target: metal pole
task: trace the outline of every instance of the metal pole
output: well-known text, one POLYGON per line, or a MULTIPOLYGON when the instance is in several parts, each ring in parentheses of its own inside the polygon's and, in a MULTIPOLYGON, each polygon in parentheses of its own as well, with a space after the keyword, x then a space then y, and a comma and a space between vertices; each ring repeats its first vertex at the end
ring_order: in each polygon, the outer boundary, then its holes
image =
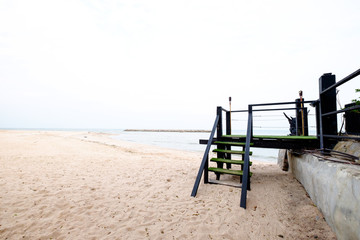
POLYGON ((230 135, 231 133, 231 101, 232 99, 230 95, 229 100, 229 106, 230 116, 230 120, 229 123, 230 121, 229 127, 230 125, 230 135))
POLYGON ((299 92, 300 99, 301 109, 302 125, 302 136, 306 135, 305 134, 304 118, 304 111, 303 96, 302 98, 303 93, 301 89, 299 92))

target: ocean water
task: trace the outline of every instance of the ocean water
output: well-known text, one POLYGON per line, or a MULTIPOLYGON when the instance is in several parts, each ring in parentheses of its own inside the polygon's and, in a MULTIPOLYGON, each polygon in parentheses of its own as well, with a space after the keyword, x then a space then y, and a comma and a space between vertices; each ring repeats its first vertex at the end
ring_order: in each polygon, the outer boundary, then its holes
MULTIPOLYGON (((13 128, 13 130, 45 130, 68 131, 83 131, 107 133, 113 134, 112 138, 137 143, 157 146, 166 148, 186 151, 199 152, 203 153, 207 146, 199 143, 199 139, 209 139, 211 133, 197 132, 138 132, 124 131, 124 129, 74 129, 52 128, 30 128, 26 129, 22 128, 13 128)), ((273 163, 277 163, 278 149, 250 148, 253 153, 251 158, 260 161, 273 163)), ((254 129, 254 135, 287 135, 289 130, 280 129, 254 129)), ((246 135, 246 130, 234 130, 232 134, 237 134, 246 135)), ((216 148, 212 145, 212 149, 216 148)))
MULTIPOLYGON (((200 152, 204 152, 207 145, 199 144, 199 139, 209 139, 211 133, 195 132, 135 132, 119 130, 115 130, 113 131, 106 131, 113 134, 113 138, 121 140, 150 145, 158 146, 167 148, 187 151, 200 152)), ((250 148, 253 153, 252 158, 253 159, 265 162, 276 163, 278 155, 278 149, 250 148)), ((261 131, 263 130, 253 132, 258 135, 286 135, 287 132, 276 130, 269 130, 261 131)), ((245 134, 245 131, 234 131, 233 134, 245 134)), ((216 148, 212 145, 212 149, 216 148)))

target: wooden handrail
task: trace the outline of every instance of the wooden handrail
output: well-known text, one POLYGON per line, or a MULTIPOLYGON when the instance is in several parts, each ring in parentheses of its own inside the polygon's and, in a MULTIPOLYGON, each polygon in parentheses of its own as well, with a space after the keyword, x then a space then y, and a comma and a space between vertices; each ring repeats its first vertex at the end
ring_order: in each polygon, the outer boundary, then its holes
POLYGON ((196 196, 197 192, 204 169, 206 164, 208 160, 208 156, 213 140, 217 127, 220 117, 221 116, 217 115, 214 123, 206 149, 200 166, 194 186, 192 191, 191 196, 194 197, 196 196))
POLYGON ((249 177, 249 160, 250 146, 252 135, 252 106, 250 105, 249 104, 248 119, 247 134, 245 148, 244 164, 243 175, 243 179, 241 192, 240 207, 246 209, 246 202, 249 177))

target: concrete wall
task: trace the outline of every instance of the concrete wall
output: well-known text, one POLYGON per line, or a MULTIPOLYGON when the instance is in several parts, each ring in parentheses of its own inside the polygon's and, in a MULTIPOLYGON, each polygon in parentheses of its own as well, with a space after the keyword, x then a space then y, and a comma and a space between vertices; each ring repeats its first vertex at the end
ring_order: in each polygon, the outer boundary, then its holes
POLYGON ((338 239, 343 239, 360 240, 360 166, 335 163, 327 161, 321 161, 316 157, 310 154, 296 155, 288 151, 287 157, 289 164, 289 169, 302 184, 313 201, 323 214, 327 222, 336 234, 338 239))

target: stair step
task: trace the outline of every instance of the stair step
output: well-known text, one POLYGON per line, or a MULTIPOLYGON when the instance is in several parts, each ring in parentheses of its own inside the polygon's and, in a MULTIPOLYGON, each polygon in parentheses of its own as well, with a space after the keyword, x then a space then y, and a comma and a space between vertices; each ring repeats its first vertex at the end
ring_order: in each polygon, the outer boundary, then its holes
MULTIPOLYGON (((245 151, 231 150, 218 149, 214 149, 213 152, 225 153, 234 154, 245 154, 245 151)), ((252 153, 250 150, 249 155, 252 155, 252 153)))
MULTIPOLYGON (((238 146, 245 146, 246 143, 244 142, 228 142, 218 141, 213 142, 216 144, 223 145, 238 146)), ((253 146, 253 143, 250 143, 250 146, 253 146)))
MULTIPOLYGON (((220 162, 225 163, 236 164, 243 165, 244 163, 244 161, 242 160, 233 160, 229 159, 217 158, 211 158, 210 161, 215 162, 220 162)), ((249 162, 250 167, 252 164, 252 162, 249 162)))
MULTIPOLYGON (((217 173, 228 174, 232 175, 241 176, 243 175, 243 171, 241 170, 228 170, 230 169, 217 168, 209 167, 208 170, 209 171, 217 173)), ((250 176, 252 176, 252 172, 250 172, 250 176)))

